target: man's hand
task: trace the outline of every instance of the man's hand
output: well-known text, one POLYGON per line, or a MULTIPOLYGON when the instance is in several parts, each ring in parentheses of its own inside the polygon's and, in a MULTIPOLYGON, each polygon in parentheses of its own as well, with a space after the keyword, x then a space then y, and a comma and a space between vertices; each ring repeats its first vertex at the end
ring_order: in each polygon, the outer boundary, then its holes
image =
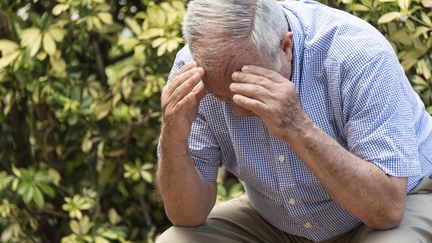
POLYGON ((261 118, 269 130, 272 134, 288 143, 300 134, 306 129, 312 126, 312 123, 307 115, 303 110, 300 104, 298 95, 296 93, 294 84, 290 81, 276 72, 271 70, 256 66, 244 66, 240 72, 233 73, 232 78, 235 82, 230 85, 230 89, 233 94, 233 102, 244 108, 253 112, 261 118))
POLYGON ((171 138, 174 137, 177 141, 186 142, 190 134, 193 121, 196 119, 200 100, 205 96, 206 92, 204 85, 201 81, 204 75, 204 70, 196 65, 195 61, 182 67, 176 72, 171 82, 170 82, 163 88, 161 97, 162 115, 162 136, 167 133, 171 138))
POLYGON ((178 226, 193 227, 200 225, 205 221, 215 202, 217 186, 215 182, 211 182, 205 181, 200 173, 193 164, 191 155, 188 146, 188 139, 191 132, 192 124, 196 118, 200 101, 205 96, 206 92, 204 85, 201 81, 204 75, 204 70, 195 63, 191 63, 184 66, 178 70, 171 81, 163 89, 161 98, 162 112, 162 129, 160 139, 161 152, 158 167, 156 181, 157 186, 164 203, 166 213, 168 217, 174 225, 178 226))
POLYGON ((374 229, 389 229, 397 226, 403 218, 406 195, 407 178, 401 177, 392 177, 387 175, 375 165, 356 156, 348 151, 322 130, 314 125, 302 108, 295 90, 294 84, 274 71, 254 66, 248 66, 239 72, 234 73, 232 77, 235 82, 230 85, 230 90, 234 94, 233 101, 244 108, 252 111, 260 117, 272 134, 285 141, 312 172, 329 195, 341 206, 368 226, 374 229), (351 200, 355 197, 359 200, 351 200))

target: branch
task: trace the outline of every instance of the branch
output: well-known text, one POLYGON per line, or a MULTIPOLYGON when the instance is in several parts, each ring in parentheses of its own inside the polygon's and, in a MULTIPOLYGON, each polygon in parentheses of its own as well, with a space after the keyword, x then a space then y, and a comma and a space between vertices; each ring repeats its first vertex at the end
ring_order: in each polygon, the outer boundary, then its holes
MULTIPOLYGON (((14 151, 16 163, 16 167, 29 167, 33 161, 30 142, 29 141, 29 129, 26 123, 26 99, 27 98, 23 97, 19 100, 15 100, 9 113, 7 117, 14 145, 14 151)), ((12 34, 9 28, 9 23, 7 19, 2 11, 0 11, 0 21, 2 30, 5 36, 4 37, 11 40, 12 34)))
POLYGON ((11 33, 8 25, 8 21, 3 11, 0 8, 0 38, 4 37, 8 39, 11 39, 12 34, 11 33))
POLYGON ((14 151, 16 163, 16 167, 27 167, 31 166, 33 161, 30 142, 29 141, 29 130, 26 123, 26 98, 21 98, 21 100, 16 100, 7 116, 14 144, 14 151))
POLYGON ((99 39, 97 34, 93 32, 92 37, 92 48, 95 56, 96 68, 96 72, 99 79, 102 83, 102 84, 106 86, 107 84, 107 77, 105 72, 105 68, 103 56, 101 52, 98 40, 99 39))
POLYGON ((107 64, 108 66, 123 60, 131 56, 133 56, 134 52, 133 50, 131 51, 130 51, 119 56, 113 58, 109 60, 108 60, 107 64))

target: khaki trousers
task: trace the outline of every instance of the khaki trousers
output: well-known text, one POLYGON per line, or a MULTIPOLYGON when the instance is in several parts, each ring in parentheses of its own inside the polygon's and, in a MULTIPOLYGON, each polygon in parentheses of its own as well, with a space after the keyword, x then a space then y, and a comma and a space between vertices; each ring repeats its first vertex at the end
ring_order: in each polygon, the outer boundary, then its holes
MULTIPOLYGON (((242 196, 223 203, 213 209, 205 223, 198 227, 172 227, 166 231, 157 239, 157 243, 193 243, 197 242, 214 243, 266 242, 270 243, 277 242, 291 242, 295 243, 306 242, 314 242, 305 238, 288 234, 274 227, 258 215, 250 205, 247 196, 242 196)), ((405 214, 400 226, 394 229, 383 231, 376 231, 369 228, 363 224, 352 230, 322 242, 329 243, 432 243, 432 179, 428 177, 423 179, 419 185, 407 196, 405 214)))

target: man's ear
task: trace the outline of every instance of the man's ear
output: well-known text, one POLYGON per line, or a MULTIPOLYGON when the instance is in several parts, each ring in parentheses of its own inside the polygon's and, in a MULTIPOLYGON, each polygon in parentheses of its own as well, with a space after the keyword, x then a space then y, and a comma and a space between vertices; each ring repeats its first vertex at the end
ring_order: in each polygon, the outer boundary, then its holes
POLYGON ((291 32, 287 32, 285 33, 284 33, 281 39, 281 53, 286 59, 287 57, 287 61, 292 61, 293 55, 293 33, 291 32))

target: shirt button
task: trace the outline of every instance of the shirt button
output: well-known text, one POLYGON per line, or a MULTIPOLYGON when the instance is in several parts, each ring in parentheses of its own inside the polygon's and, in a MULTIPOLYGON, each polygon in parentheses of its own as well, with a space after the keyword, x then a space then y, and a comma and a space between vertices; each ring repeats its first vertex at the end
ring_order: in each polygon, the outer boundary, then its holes
POLYGON ((279 155, 279 161, 281 162, 285 161, 285 156, 283 155, 279 155))
POLYGON ((288 201, 289 204, 291 205, 295 205, 296 204, 296 200, 294 198, 290 198, 288 201))
POLYGON ((311 229, 313 227, 312 223, 308 222, 304 224, 304 228, 309 229, 311 229))

